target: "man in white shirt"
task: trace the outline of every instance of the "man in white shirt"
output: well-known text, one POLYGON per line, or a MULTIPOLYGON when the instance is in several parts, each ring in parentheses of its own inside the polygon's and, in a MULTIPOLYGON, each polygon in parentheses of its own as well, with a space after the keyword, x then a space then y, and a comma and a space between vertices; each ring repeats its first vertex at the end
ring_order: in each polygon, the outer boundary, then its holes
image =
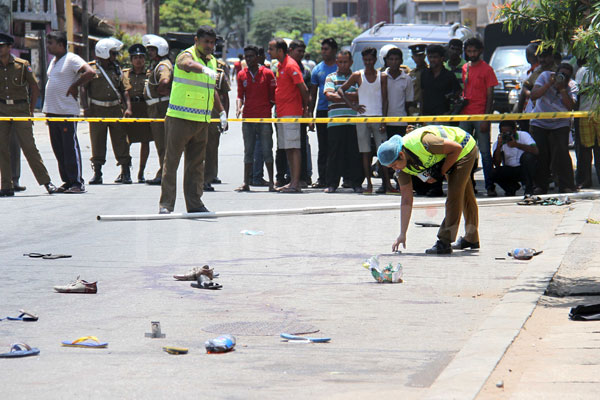
POLYGON ((516 121, 505 121, 500 122, 500 133, 496 141, 493 146, 493 161, 494 167, 492 173, 492 181, 500 186, 505 192, 506 196, 514 196, 516 192, 520 187, 520 182, 525 182, 525 196, 532 195, 534 189, 533 184, 536 171, 537 156, 539 151, 533 138, 526 131, 517 131, 516 121))
MULTIPOLYGON (((79 86, 87 82, 95 76, 95 72, 80 56, 66 51, 67 45, 66 33, 58 31, 54 31, 47 34, 47 48, 49 53, 55 56, 50 62, 47 73, 48 78, 45 91, 45 97, 43 112, 49 117, 75 117, 80 115, 80 109, 78 100, 79 86)), ((76 122, 60 122, 48 121, 51 144, 58 163, 59 170, 63 185, 58 188, 58 192, 71 193, 85 193, 84 181, 82 175, 80 146, 78 142, 76 122)))

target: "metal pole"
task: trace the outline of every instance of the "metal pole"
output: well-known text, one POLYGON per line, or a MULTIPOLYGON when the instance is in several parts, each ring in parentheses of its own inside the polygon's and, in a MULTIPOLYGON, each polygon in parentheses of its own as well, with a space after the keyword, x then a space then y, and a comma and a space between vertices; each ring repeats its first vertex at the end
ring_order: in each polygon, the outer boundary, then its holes
POLYGON ((88 7, 87 0, 82 0, 82 33, 83 55, 83 59, 88 62, 89 59, 89 22, 88 7))
POLYGON ((442 24, 446 24, 446 0, 442 0, 442 24))
POLYGON ((66 25, 67 33, 68 47, 68 51, 74 52, 74 44, 73 21, 73 9, 72 5, 71 0, 65 0, 65 9, 66 25))

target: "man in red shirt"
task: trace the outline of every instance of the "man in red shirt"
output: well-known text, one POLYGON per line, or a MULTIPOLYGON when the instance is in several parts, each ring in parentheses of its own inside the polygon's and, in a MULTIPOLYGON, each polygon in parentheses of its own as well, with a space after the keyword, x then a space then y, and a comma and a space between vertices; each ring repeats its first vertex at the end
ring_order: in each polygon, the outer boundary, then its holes
MULTIPOLYGON (((287 43, 281 38, 276 38, 269 42, 268 50, 271 58, 279 61, 277 68, 277 86, 275 92, 276 113, 279 118, 292 117, 309 117, 308 107, 309 99, 308 90, 304 82, 302 73, 297 63, 287 55, 287 43)), ((296 193, 301 192, 299 181, 301 169, 301 139, 301 123, 279 123, 277 128, 278 148, 286 150, 286 153, 291 175, 291 183, 276 189, 285 193, 296 193)))
MULTIPOLYGON (((470 38, 465 43, 465 52, 467 63, 463 65, 462 74, 464 91, 463 96, 467 101, 467 105, 461 110, 461 114, 491 114, 493 109, 493 89, 498 83, 496 76, 492 68, 484 61, 480 58, 483 52, 483 43, 478 38, 470 38)), ((488 196, 493 197, 497 196, 494 184, 491 178, 493 166, 490 145, 490 121, 464 121, 460 123, 459 127, 475 137, 480 151, 482 160, 485 184, 488 196)))
MULTIPOLYGON (((250 45, 244 48, 244 57, 248 66, 237 74, 237 85, 238 89, 236 119, 242 114, 243 118, 271 118, 271 107, 275 102, 275 92, 276 82, 274 74, 270 69, 258 64, 258 47, 250 45)), ((266 164, 269 177, 269 191, 274 191, 273 170, 273 152, 272 125, 268 123, 256 123, 242 122, 242 129, 244 144, 244 184, 235 190, 241 192, 249 192, 252 178, 253 159, 257 134, 260 135, 263 159, 266 164)))

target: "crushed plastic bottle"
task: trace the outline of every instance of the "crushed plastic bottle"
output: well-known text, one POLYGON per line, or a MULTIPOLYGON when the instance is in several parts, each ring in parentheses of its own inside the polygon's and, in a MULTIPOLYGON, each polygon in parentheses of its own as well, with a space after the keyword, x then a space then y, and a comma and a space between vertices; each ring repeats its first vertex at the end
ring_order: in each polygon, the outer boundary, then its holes
POLYGON ((369 270, 376 281, 380 283, 403 283, 402 276, 403 272, 402 270, 402 266, 399 262, 395 268, 392 263, 391 263, 382 269, 380 268, 379 263, 378 256, 373 256, 367 260, 363 263, 363 267, 369 270))
POLYGON ((233 350, 236 344, 236 340, 234 336, 228 334, 224 335, 221 335, 216 338, 205 341, 205 346, 207 353, 211 354, 212 353, 223 353, 228 352, 233 350))
POLYGON ((522 260, 528 260, 532 258, 537 255, 542 253, 542 251, 539 251, 539 252, 532 248, 516 248, 509 252, 508 251, 508 255, 515 258, 515 259, 522 260))
POLYGON ((240 234, 252 236, 255 236, 264 235, 264 232, 262 231, 247 230, 243 230, 239 232, 241 233, 240 234))

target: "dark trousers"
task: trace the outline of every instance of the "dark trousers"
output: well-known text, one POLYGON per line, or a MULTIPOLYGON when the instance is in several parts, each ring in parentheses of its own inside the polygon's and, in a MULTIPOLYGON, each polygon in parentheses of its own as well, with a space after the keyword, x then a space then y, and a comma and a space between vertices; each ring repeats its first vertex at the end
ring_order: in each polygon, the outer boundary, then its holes
MULTIPOLYGON (((74 185, 83 186, 84 182, 82 175, 82 171, 81 154, 77 136, 77 122, 55 122, 48 122, 51 145, 58 163, 59 171, 62 181, 70 187, 74 185)), ((62 115, 56 115, 48 114, 48 117, 62 117, 62 115)), ((73 117, 71 116, 63 116, 66 117, 73 117)))
POLYGON ((533 153, 524 152, 520 158, 520 165, 514 167, 506 166, 502 166, 494 168, 492 174, 492 181, 497 184, 507 193, 511 195, 519 188, 519 182, 523 182, 525 186, 524 194, 533 194, 533 184, 536 171, 537 158, 533 153))
POLYGON ((338 126, 329 127, 327 133, 328 137, 327 160, 326 172, 327 170, 326 182, 327 186, 337 188, 342 175, 353 186, 359 186, 363 179, 362 166, 362 158, 359 152, 356 129, 355 125, 342 125, 338 126))
POLYGON ((256 135, 255 148, 253 158, 254 158, 253 165, 252 182, 260 183, 264 178, 264 161, 262 149, 262 142, 260 133, 256 131, 256 135))
POLYGON ((592 158, 593 156, 594 165, 599 183, 600 181, 600 147, 597 141, 593 147, 587 147, 580 145, 577 160, 577 183, 584 187, 588 187, 592 185, 592 158))
POLYGON ((551 176, 550 173, 558 180, 558 185, 559 191, 569 191, 575 189, 572 161, 568 150, 570 127, 563 127, 555 129, 546 129, 531 125, 531 134, 539 150, 536 172, 535 182, 535 186, 547 192, 551 176))
MULTIPOLYGON (((316 125, 318 145, 318 156, 317 160, 318 168, 318 181, 326 181, 327 177, 328 153, 329 144, 328 139, 328 128, 326 123, 320 123, 316 125)), ((317 110, 316 114, 316 118, 328 118, 328 110, 317 110)))
MULTIPOLYGON (((308 154, 307 147, 308 143, 307 124, 301 124, 301 138, 300 136, 301 144, 301 168, 300 181, 307 182, 309 181, 308 166, 308 154)), ((289 182, 290 176, 287 160, 286 151, 282 149, 277 149, 275 158, 276 172, 276 180, 280 182, 280 183, 289 182)))

